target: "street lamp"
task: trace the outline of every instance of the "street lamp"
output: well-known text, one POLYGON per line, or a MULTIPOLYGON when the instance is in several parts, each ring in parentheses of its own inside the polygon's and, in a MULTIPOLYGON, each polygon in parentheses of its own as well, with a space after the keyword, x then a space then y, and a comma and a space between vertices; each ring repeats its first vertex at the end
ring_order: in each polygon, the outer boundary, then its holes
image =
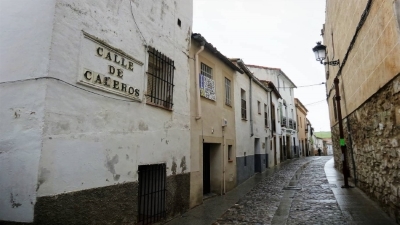
POLYGON ((327 65, 327 64, 332 66, 336 66, 340 64, 339 60, 335 60, 331 61, 328 60, 328 62, 324 62, 322 61, 326 59, 326 46, 322 45, 321 46, 321 42, 317 42, 317 45, 312 49, 315 55, 317 61, 320 61, 321 64, 327 65))
MULTIPOLYGON (((344 137, 342 118, 341 111, 339 87, 339 80, 337 76, 336 76, 334 80, 335 90, 335 98, 337 102, 337 110, 339 129, 340 143, 342 153, 342 157, 341 158, 343 162, 343 166, 344 184, 341 188, 351 188, 348 183, 349 172, 347 160, 347 149, 344 137)), ((321 42, 317 42, 317 45, 312 49, 315 55, 317 61, 320 61, 321 64, 326 65, 336 66, 340 64, 339 60, 335 60, 331 61, 327 60, 327 62, 322 62, 327 58, 326 55, 326 46, 322 45, 321 46, 321 42)))

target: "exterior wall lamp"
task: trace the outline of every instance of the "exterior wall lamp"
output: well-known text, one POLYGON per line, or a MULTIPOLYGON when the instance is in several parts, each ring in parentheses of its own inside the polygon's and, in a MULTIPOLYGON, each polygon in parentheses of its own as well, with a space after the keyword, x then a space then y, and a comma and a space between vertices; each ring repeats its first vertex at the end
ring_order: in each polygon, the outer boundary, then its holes
POLYGON ((340 64, 339 60, 329 61, 328 59, 328 62, 323 62, 326 58, 326 46, 322 45, 321 42, 317 42, 317 45, 312 49, 315 55, 315 57, 318 62, 319 60, 321 64, 327 65, 336 66, 340 64))
MULTIPOLYGON (((347 148, 344 137, 343 126, 341 110, 340 99, 341 99, 339 89, 339 80, 337 76, 334 78, 335 92, 335 98, 337 102, 337 110, 339 129, 340 145, 342 153, 341 159, 343 163, 342 170, 344 177, 344 184, 341 188, 352 188, 348 183, 348 179, 350 172, 349 172, 347 156, 347 148)), ((326 59, 326 46, 322 45, 321 46, 321 42, 317 42, 317 45, 312 49, 315 55, 317 61, 320 61, 321 64, 326 65, 336 66, 340 65, 340 64, 339 60, 329 61, 329 59, 327 63, 322 61, 326 59)))

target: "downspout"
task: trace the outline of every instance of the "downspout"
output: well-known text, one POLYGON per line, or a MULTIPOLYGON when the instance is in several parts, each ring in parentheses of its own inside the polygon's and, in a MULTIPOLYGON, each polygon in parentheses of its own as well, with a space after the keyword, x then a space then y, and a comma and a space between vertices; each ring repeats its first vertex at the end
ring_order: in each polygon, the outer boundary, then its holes
POLYGON ((200 47, 199 51, 196 52, 194 57, 195 59, 195 77, 196 77, 195 81, 196 89, 197 109, 196 115, 195 119, 197 120, 201 119, 201 112, 200 95, 200 88, 199 84, 200 76, 200 72, 198 58, 198 54, 204 50, 204 48, 205 42, 203 41, 201 42, 200 43, 201 47, 200 47))
POLYGON ((250 88, 249 93, 250 91, 249 98, 250 103, 249 101, 250 115, 250 122, 251 136, 249 137, 253 137, 254 136, 253 127, 253 122, 252 107, 252 83, 253 79, 252 77, 248 77, 251 79, 249 79, 250 83, 250 88))
POLYGON ((222 162, 223 170, 223 193, 221 194, 225 195, 226 191, 226 185, 225 174, 226 170, 225 165, 225 152, 226 142, 224 134, 224 127, 222 127, 222 131, 223 147, 223 158, 222 162))

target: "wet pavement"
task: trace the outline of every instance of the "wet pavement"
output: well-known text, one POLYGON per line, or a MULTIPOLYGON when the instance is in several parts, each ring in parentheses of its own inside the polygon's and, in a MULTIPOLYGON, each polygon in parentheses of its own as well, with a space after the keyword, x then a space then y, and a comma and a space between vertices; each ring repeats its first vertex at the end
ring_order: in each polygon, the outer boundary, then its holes
POLYGON ((388 217, 376 203, 371 200, 358 188, 342 189, 343 177, 333 166, 333 159, 330 155, 289 160, 261 174, 257 174, 225 195, 215 197, 205 200, 203 204, 166 223, 170 225, 175 225, 246 224, 256 225, 269 224, 365 224, 396 224, 392 219, 388 217))

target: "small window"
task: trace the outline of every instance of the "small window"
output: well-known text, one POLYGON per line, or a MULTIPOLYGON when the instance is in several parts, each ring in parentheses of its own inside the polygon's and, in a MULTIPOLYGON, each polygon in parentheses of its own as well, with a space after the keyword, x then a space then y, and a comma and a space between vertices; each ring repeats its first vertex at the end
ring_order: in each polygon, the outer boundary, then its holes
POLYGON ((247 159, 246 152, 244 152, 244 166, 247 166, 247 159))
POLYGON ((174 65, 174 61, 155 49, 150 47, 148 51, 149 55, 148 69, 147 73, 148 77, 147 82, 147 90, 146 97, 147 103, 169 109, 172 109, 173 105, 174 72, 175 68, 174 65))
POLYGON ((225 76, 225 93, 226 97, 225 100, 225 104, 231 106, 231 81, 227 78, 225 76))
POLYGON ((260 101, 257 101, 258 110, 258 114, 261 114, 261 105, 260 101))
POLYGON ((246 100, 246 93, 242 88, 241 90, 241 118, 245 120, 247 119, 247 115, 246 100))
POLYGON ((199 84, 200 88, 200 96, 211 100, 216 101, 215 81, 213 79, 213 69, 205 64, 203 63, 201 63, 201 71, 199 84))
POLYGON ((211 79, 213 79, 213 73, 212 68, 203 63, 201 63, 201 74, 211 79))
POLYGON ((268 127, 268 109, 266 104, 264 104, 264 121, 265 127, 268 127))
POLYGON ((233 161, 232 154, 232 145, 228 145, 228 161, 231 162, 233 161))

